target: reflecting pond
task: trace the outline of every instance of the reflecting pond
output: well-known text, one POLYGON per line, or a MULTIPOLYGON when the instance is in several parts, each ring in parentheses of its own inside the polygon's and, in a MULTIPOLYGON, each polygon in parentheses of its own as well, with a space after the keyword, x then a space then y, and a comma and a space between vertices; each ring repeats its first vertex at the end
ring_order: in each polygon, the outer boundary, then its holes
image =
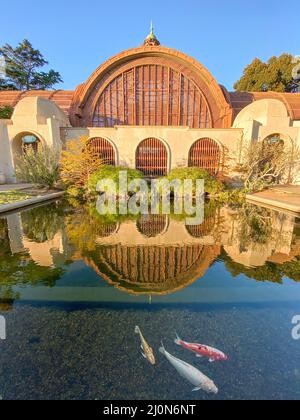
POLYGON ((292 338, 293 318, 300 313, 300 221, 293 216, 249 205, 238 208, 222 207, 207 203, 203 225, 187 226, 179 216, 152 215, 139 217, 100 217, 92 207, 55 202, 0 218, 0 314, 6 318, 7 340, 0 340, 0 398, 5 399, 295 399, 300 399, 300 342, 292 338), (200 390, 193 392, 194 385, 177 373, 171 362, 158 351, 162 340, 169 353, 199 370, 218 387, 218 394, 200 390), (150 364, 146 347, 140 348, 141 338, 134 332, 137 325, 152 350, 157 364, 150 364), (206 355, 206 345, 225 353, 225 361, 206 355), (176 333, 187 343, 201 344, 195 350, 185 344, 175 344, 176 333))

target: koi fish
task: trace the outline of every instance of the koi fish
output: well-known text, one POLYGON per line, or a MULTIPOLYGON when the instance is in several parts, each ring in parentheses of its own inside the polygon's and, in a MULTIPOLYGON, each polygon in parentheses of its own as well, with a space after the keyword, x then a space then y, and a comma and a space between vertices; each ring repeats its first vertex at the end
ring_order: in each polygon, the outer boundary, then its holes
POLYGON ((139 327, 137 325, 135 328, 135 333, 139 335, 141 340, 141 342, 142 356, 146 359, 153 365, 157 364, 156 363, 155 357, 152 349, 148 344, 143 336, 139 327))
POLYGON ((212 363, 218 361, 224 361, 228 360, 228 356, 226 355, 222 352, 214 348, 204 345, 193 343, 189 343, 184 341, 180 339, 178 335, 176 333, 177 337, 175 340, 175 343, 180 346, 193 352, 196 353, 196 357, 200 357, 198 358, 204 357, 209 358, 209 362, 212 363))
POLYGON ((212 380, 206 376, 196 368, 189 364, 173 356, 167 352, 163 344, 159 350, 167 359, 177 371, 179 374, 193 385, 195 386, 192 392, 202 390, 206 392, 216 394, 218 393, 218 389, 212 380))

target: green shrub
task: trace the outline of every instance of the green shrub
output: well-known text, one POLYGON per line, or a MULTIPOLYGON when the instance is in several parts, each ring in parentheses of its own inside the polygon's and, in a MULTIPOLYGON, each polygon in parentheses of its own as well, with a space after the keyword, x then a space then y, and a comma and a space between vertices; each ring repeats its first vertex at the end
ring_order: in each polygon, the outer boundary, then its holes
POLYGON ((8 106, 1 106, 0 109, 0 119, 10 119, 12 116, 14 110, 12 106, 6 105, 8 106))
POLYGON ((68 196, 68 197, 73 198, 82 199, 84 195, 84 189, 76 186, 72 186, 68 188, 67 188, 66 192, 68 196))
POLYGON ((204 179, 204 184, 205 192, 211 195, 219 194, 224 188, 223 184, 219 181, 213 177, 205 170, 195 167, 191 167, 187 168, 181 168, 173 169, 166 178, 170 181, 177 180, 185 181, 183 180, 188 179, 193 181, 196 187, 196 180, 200 179, 204 179))
MULTIPOLYGON (((144 179, 144 175, 138 170, 132 169, 125 167, 116 167, 108 165, 105 165, 101 167, 100 166, 99 170, 92 174, 86 184, 86 188, 88 196, 93 197, 97 196, 99 194, 96 190, 97 183, 104 179, 109 179, 115 182, 117 187, 119 186, 119 171, 127 171, 128 184, 136 179, 144 179)), ((119 192, 117 188, 117 193, 119 192)))
POLYGON ((39 145, 38 150, 36 151, 30 148, 19 158, 16 167, 16 172, 18 180, 52 188, 59 180, 59 166, 57 153, 55 152, 47 146, 43 145, 39 145))

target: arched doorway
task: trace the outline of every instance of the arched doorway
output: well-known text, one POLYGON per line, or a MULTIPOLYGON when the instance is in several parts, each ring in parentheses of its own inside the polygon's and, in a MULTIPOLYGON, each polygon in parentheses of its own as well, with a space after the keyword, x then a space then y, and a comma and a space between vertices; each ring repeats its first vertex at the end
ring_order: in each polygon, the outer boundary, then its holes
POLYGON ((142 172, 145 176, 153 178, 157 177, 166 176, 168 172, 168 152, 166 147, 162 141, 156 138, 148 138, 141 142, 138 147, 136 151, 136 169, 142 172))
POLYGON ((104 163, 108 165, 115 166, 116 166, 116 154, 114 149, 112 145, 107 139, 100 137, 94 137, 89 140, 89 147, 94 153, 98 155, 100 159, 104 160, 104 163))
POLYGON ((284 140, 282 138, 281 134, 277 133, 270 135, 264 139, 264 144, 268 146, 275 146, 273 147, 282 146, 283 148, 284 144, 284 140))
POLYGON ((14 139, 12 143, 12 148, 14 161, 15 163, 26 153, 31 150, 35 153, 37 153, 39 145, 41 144, 41 140, 35 133, 29 132, 22 132, 17 135, 14 139))
POLYGON ((194 143, 191 148, 189 154, 189 167, 198 167, 206 170, 212 175, 216 175, 220 172, 221 154, 221 150, 219 144, 215 140, 208 138, 202 138, 194 143))

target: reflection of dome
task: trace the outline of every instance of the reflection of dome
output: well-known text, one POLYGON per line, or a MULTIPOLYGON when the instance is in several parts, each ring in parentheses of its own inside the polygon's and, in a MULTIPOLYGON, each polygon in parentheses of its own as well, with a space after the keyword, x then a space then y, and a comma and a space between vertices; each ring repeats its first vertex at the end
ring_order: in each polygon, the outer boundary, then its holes
POLYGON ((100 246, 91 258, 86 259, 86 263, 92 267, 102 278, 118 288, 130 294, 166 294, 173 293, 186 287, 204 275, 206 271, 220 253, 220 246, 215 246, 193 245, 171 246, 147 246, 143 245, 135 247, 117 244, 119 245, 100 246))
POLYGON ((164 215, 142 215, 140 219, 137 222, 137 228, 140 233, 149 238, 154 237, 165 232, 168 226, 168 216, 164 215))

